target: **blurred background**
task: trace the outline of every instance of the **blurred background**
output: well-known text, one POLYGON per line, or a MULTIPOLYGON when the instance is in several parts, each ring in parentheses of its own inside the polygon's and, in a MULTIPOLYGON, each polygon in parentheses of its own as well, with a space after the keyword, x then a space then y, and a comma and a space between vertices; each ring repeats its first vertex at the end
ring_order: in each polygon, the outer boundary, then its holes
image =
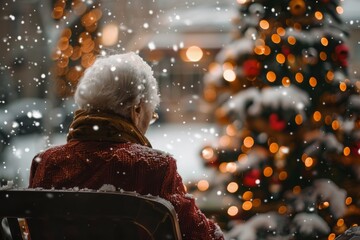
MULTIPOLYGON (((360 2, 356 0, 322 0, 316 1, 294 0, 273 1, 223 0, 199 0, 185 1, 163 0, 143 1, 137 0, 1 0, 0 5, 0 139, 0 174, 1 186, 10 181, 21 187, 27 187, 31 161, 35 154, 49 147, 64 143, 76 107, 72 97, 78 81, 85 69, 93 63, 97 55, 136 51, 152 66, 159 84, 162 101, 158 111, 160 118, 146 133, 153 147, 173 154, 178 162, 178 168, 189 191, 195 194, 199 205, 204 211, 216 217, 225 229, 231 220, 249 218, 252 212, 255 218, 260 211, 276 210, 281 216, 293 216, 294 202, 304 200, 302 211, 308 213, 317 210, 331 226, 331 231, 325 227, 326 239, 331 239, 359 220, 360 204, 355 182, 359 182, 360 164, 359 76, 360 62, 360 2), (278 106, 273 109, 265 109, 257 120, 266 121, 259 125, 251 125, 252 118, 244 125, 239 124, 248 110, 252 102, 248 100, 247 90, 262 94, 261 90, 289 87, 292 80, 298 88, 306 88, 311 97, 302 100, 303 91, 296 89, 291 92, 305 103, 315 100, 306 116, 299 113, 292 121, 285 122, 279 118, 285 111, 278 106), (346 205, 354 210, 343 219, 328 211, 331 200, 318 197, 325 195, 318 189, 341 194, 341 190, 314 180, 327 175, 337 177, 337 162, 346 165, 341 183, 351 185, 346 205), (290 79, 286 74, 279 85, 267 76, 260 79, 269 69, 278 74, 279 66, 305 74, 310 69, 309 82, 290 79), (242 158, 264 153, 269 161, 264 165, 258 155, 252 167, 242 165, 242 158), (318 129, 308 148, 305 136, 292 134, 305 125, 310 136, 318 129), (284 11, 279 13, 284 23, 277 23, 276 12, 260 5, 264 3, 284 11), (248 41, 260 44, 253 49, 236 44, 248 41), (285 190, 291 190, 295 197, 285 206, 284 199, 288 196, 285 190), (298 173, 303 180, 282 184, 298 173), (335 54, 329 46, 328 42, 343 47, 335 54), (289 46, 278 44, 286 34, 290 34, 288 40, 289 46), (320 193, 315 199, 306 199, 311 191, 320 193), (276 62, 270 53, 266 54, 266 47, 277 53, 276 62), (337 105, 344 94, 349 105, 337 105), (231 107, 234 96, 239 96, 237 108, 231 107), (259 178, 269 180, 268 185, 260 186, 259 178), (286 167, 275 165, 278 160, 284 162, 289 160, 286 167), (308 184, 313 183, 320 184, 308 191, 308 184), (290 165, 301 158, 305 164, 290 165), (261 58, 267 61, 260 72, 261 58), (309 40, 313 30, 320 34, 309 40), (276 207, 269 199, 278 199, 276 207), (291 132, 286 132, 286 127, 292 124, 291 132), (329 156, 335 156, 336 161, 329 161, 329 156), (267 196, 254 197, 259 192, 267 196), (315 169, 318 160, 317 168, 325 163, 322 169, 315 169), (268 29, 268 24, 274 24, 274 28, 268 29), (250 65, 245 69, 246 59, 250 65), (287 142, 287 136, 294 141, 287 142), (326 95, 327 90, 333 94, 326 95)), ((263 237, 270 234, 257 231, 258 239, 291 239, 283 236, 292 232, 287 230, 277 232, 280 238, 263 237)), ((307 234, 297 230, 306 220, 295 224, 299 240, 307 234)), ((276 93, 266 100, 262 99, 264 106, 276 98, 276 93)), ((320 239, 317 234, 311 234, 314 239, 320 239)), ((285 220, 283 226, 290 225, 285 220)))
MULTIPOLYGON (((92 64, 97 54, 106 54, 112 52, 136 51, 153 66, 155 75, 159 82, 162 101, 159 111, 160 119, 149 131, 148 136, 156 148, 173 153, 178 160, 179 170, 187 183, 211 174, 211 170, 205 169, 199 155, 201 148, 218 137, 218 130, 209 106, 203 99, 203 78, 218 52, 230 42, 234 29, 233 20, 237 13, 238 1, 234 0, 201 0, 185 1, 155 0, 151 1, 93 0, 2 0, 0 14, 1 35, 0 46, 0 157, 0 176, 3 184, 10 180, 21 186, 27 186, 30 163, 35 153, 55 144, 63 143, 75 106, 71 97, 77 81, 85 69, 92 64)), ((342 0, 343 12, 342 16, 350 35, 348 44, 350 48, 350 75, 356 79, 360 65, 360 17, 358 13, 360 2, 356 0, 342 0)))

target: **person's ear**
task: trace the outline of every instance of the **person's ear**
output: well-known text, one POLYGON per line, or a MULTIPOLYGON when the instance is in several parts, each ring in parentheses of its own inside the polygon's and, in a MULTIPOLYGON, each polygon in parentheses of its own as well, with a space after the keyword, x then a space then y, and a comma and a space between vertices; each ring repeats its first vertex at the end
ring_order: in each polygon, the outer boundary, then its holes
POLYGON ((140 120, 141 107, 140 105, 136 105, 132 107, 131 110, 131 119, 133 123, 137 126, 139 124, 140 120))

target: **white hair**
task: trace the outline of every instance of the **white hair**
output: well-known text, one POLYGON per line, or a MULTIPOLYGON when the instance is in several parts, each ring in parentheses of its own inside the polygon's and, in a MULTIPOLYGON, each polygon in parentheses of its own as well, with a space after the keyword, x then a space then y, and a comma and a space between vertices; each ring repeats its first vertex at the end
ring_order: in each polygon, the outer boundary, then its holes
POLYGON ((100 57, 96 60, 92 66, 85 70, 83 77, 81 78, 74 95, 75 101, 81 109, 89 110, 91 109, 111 111, 124 116, 127 116, 129 108, 138 104, 142 101, 147 102, 153 111, 156 108, 160 101, 157 82, 153 76, 153 72, 150 66, 138 55, 132 52, 122 54, 118 54, 100 57))

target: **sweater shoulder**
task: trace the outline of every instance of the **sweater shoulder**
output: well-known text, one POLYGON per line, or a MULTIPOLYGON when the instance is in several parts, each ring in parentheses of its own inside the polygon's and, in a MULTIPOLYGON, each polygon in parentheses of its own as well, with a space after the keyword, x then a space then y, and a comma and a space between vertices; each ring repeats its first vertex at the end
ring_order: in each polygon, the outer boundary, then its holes
POLYGON ((129 144, 129 150, 131 151, 140 153, 144 155, 157 156, 169 158, 173 158, 172 155, 166 152, 156 149, 155 149, 145 146, 138 144, 129 144))

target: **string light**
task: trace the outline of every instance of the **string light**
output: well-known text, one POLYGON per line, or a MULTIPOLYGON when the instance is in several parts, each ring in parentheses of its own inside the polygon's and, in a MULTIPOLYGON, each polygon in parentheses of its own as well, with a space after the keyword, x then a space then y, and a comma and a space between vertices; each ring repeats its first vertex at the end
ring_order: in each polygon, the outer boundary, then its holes
POLYGON ((264 20, 261 20, 259 23, 260 27, 265 30, 269 29, 270 25, 268 21, 264 20))
POLYGON ((237 183, 235 182, 230 182, 227 187, 227 191, 231 193, 235 193, 238 189, 239 187, 237 183))
POLYGON ((310 86, 312 87, 316 87, 317 83, 317 79, 314 77, 310 77, 309 82, 310 86))
POLYGON ((236 79, 236 75, 234 71, 230 69, 228 69, 223 72, 223 77, 226 81, 231 82, 235 81, 236 79))
POLYGON ((201 60, 203 56, 203 52, 201 48, 197 46, 193 46, 189 47, 186 51, 186 55, 189 60, 189 61, 193 62, 197 62, 201 60))
POLYGON ((345 156, 349 156, 351 152, 350 148, 348 147, 344 147, 343 151, 343 155, 345 156))
POLYGON ((276 80, 276 76, 275 72, 271 71, 269 71, 266 75, 267 80, 270 82, 274 82, 276 80))
POLYGON ((233 206, 229 207, 227 212, 229 216, 234 216, 238 214, 239 210, 236 206, 233 206))
POLYGON ((322 20, 323 19, 323 15, 320 11, 316 11, 314 15, 317 20, 322 20))
POLYGON ((251 210, 253 206, 252 205, 251 201, 245 201, 242 205, 242 209, 246 211, 247 211, 251 210))
POLYGON ((271 39, 275 44, 279 44, 281 41, 281 37, 277 34, 272 34, 271 39))
POLYGON ((301 114, 297 114, 295 117, 295 122, 297 125, 301 125, 303 122, 303 118, 301 114))
POLYGON ((321 39, 321 44, 324 46, 328 46, 329 43, 327 38, 323 37, 321 39))
POLYGON ((243 141, 244 146, 248 148, 251 148, 254 144, 254 139, 252 137, 248 136, 249 137, 245 137, 243 141))
POLYGON ((209 189, 209 182, 206 180, 200 180, 197 184, 198 189, 201 191, 205 191, 209 189))
POLYGON ((302 83, 304 79, 303 74, 299 72, 295 74, 295 79, 298 83, 302 83))
POLYGON ((273 172, 273 169, 272 168, 268 166, 269 167, 264 168, 263 173, 263 174, 265 177, 269 177, 272 176, 273 172))

